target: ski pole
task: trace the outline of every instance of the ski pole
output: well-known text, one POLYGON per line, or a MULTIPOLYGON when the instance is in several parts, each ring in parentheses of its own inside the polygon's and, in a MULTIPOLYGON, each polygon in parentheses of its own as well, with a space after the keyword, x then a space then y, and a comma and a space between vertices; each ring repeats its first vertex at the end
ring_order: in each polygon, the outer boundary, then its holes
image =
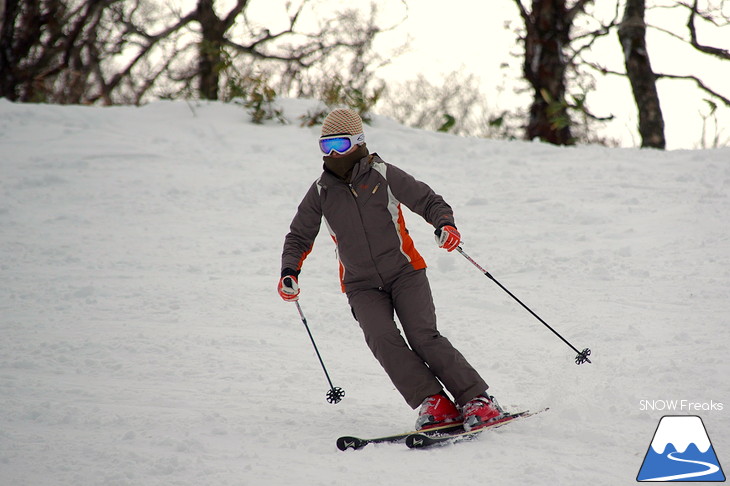
POLYGON ((302 321, 306 329, 320 363, 330 386, 330 389, 327 393, 327 402, 334 404, 339 403, 345 395, 345 391, 339 387, 334 387, 327 371, 307 322, 300 305, 298 301, 295 301, 296 306, 302 321))
POLYGON ((494 277, 467 254, 463 250, 460 246, 455 249, 484 274, 495 283, 545 326, 557 336, 574 351, 578 353, 575 359, 575 363, 578 365, 585 363, 591 363, 591 360, 587 357, 591 355, 591 351, 588 347, 581 351, 576 348, 560 334, 548 324, 498 281, 494 277))

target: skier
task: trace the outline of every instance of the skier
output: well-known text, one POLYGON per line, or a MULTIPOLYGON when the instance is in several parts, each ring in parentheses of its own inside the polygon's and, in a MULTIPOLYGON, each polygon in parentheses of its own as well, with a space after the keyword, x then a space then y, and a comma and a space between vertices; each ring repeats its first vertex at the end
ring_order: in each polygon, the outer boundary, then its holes
POLYGON ((401 203, 434 226, 438 246, 451 252, 460 245, 460 235, 455 225, 451 207, 428 186, 367 150, 361 117, 350 109, 337 109, 328 114, 323 123, 319 145, 324 155, 323 173, 311 186, 300 204, 285 238, 278 292, 285 301, 297 301, 300 291, 298 279, 304 261, 312 248, 323 218, 337 249, 341 285, 354 315, 372 352, 405 400, 413 409, 420 408, 415 427, 420 430, 462 422, 466 431, 478 429, 506 415, 494 398, 486 393, 488 385, 457 349, 438 331, 434 305, 423 259, 416 250, 406 228, 401 210, 401 203), (408 343, 404 340, 394 320, 395 310, 408 343), (454 401, 447 395, 444 387, 454 397, 454 401))

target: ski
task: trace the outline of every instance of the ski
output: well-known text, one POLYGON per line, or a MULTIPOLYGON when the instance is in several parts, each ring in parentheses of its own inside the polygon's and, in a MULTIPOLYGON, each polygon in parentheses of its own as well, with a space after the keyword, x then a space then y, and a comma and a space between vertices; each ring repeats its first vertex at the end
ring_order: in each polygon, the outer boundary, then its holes
POLYGON ((344 451, 350 449, 357 450, 362 448, 371 443, 391 443, 402 442, 409 436, 417 434, 428 436, 453 432, 463 431, 462 423, 456 423, 438 427, 436 427, 420 431, 413 431, 387 436, 366 439, 350 436, 344 436, 337 439, 337 446, 339 450, 344 451))
POLYGON ((467 432, 463 431, 450 432, 442 431, 436 434, 428 435, 421 433, 415 433, 407 436, 405 441, 408 448, 424 448, 436 445, 444 445, 474 439, 482 432, 486 430, 500 427, 517 419, 531 416, 549 409, 545 408, 536 412, 524 411, 511 414, 501 420, 495 422, 476 430, 467 432))

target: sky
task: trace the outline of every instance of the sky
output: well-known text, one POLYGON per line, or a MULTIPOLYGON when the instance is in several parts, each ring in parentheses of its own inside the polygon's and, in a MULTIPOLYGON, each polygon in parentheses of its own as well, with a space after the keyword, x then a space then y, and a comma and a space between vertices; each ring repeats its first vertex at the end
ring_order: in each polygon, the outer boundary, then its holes
MULTIPOLYGON (((528 107, 530 95, 516 95, 513 88, 521 83, 521 47, 516 44, 514 29, 522 24, 514 0, 498 0, 487 2, 476 0, 450 0, 445 9, 443 1, 423 0, 402 2, 393 0, 375 0, 384 27, 399 24, 396 28, 381 35, 375 48, 386 52, 408 39, 410 50, 393 59, 390 65, 377 72, 386 80, 394 82, 412 80, 419 74, 435 82, 442 80, 443 75, 457 70, 466 74, 475 74, 481 81, 483 91, 489 105, 497 111, 528 107)), ((667 144, 668 149, 698 148, 702 124, 699 112, 708 112, 703 94, 689 81, 659 80, 658 89, 665 119, 667 144)), ((719 91, 730 77, 730 62, 715 60, 699 53, 667 35, 650 29, 647 40, 654 71, 675 74, 700 74, 707 84, 719 91)), ((595 94, 589 94, 589 107, 596 116, 614 115, 616 119, 607 125, 604 131, 607 136, 619 140, 622 146, 640 146, 636 110, 628 79, 612 76, 597 81, 595 94)), ((616 32, 595 43, 591 58, 616 71, 625 70, 616 32)), ((286 20, 284 0, 261 0, 252 3, 249 11, 250 17, 262 23, 286 20)), ((673 10, 648 10, 647 22, 684 34, 686 30, 686 15, 673 10)), ((699 30, 700 40, 706 44, 729 49, 730 25, 721 29, 699 30)), ((332 9, 341 8, 342 3, 334 0, 313 0, 312 11, 319 13, 308 20, 315 21, 332 9)), ((726 127, 730 126, 730 108, 723 107, 718 110, 719 120, 726 127)), ((347 8, 360 8, 364 13, 369 11, 369 2, 363 1, 358 4, 349 4, 347 8)), ((730 128, 725 128, 720 138, 730 145, 730 128)), ((610 8, 599 13, 609 19, 615 13, 610 8)))

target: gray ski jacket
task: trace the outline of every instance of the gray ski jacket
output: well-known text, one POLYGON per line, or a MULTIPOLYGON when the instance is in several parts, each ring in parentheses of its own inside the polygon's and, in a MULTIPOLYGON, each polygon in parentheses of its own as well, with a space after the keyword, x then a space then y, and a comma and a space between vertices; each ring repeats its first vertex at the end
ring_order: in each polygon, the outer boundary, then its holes
POLYGON ((426 263, 415 248, 406 228, 401 208, 401 203, 437 228, 447 224, 454 225, 453 209, 427 185, 395 166, 385 162, 376 154, 370 154, 354 166, 350 185, 326 170, 312 185, 302 200, 292 221, 289 232, 286 236, 282 256, 282 271, 289 269, 299 272, 313 245, 323 219, 336 246, 343 292, 367 288, 383 288, 403 272, 416 271, 426 267, 426 263))

